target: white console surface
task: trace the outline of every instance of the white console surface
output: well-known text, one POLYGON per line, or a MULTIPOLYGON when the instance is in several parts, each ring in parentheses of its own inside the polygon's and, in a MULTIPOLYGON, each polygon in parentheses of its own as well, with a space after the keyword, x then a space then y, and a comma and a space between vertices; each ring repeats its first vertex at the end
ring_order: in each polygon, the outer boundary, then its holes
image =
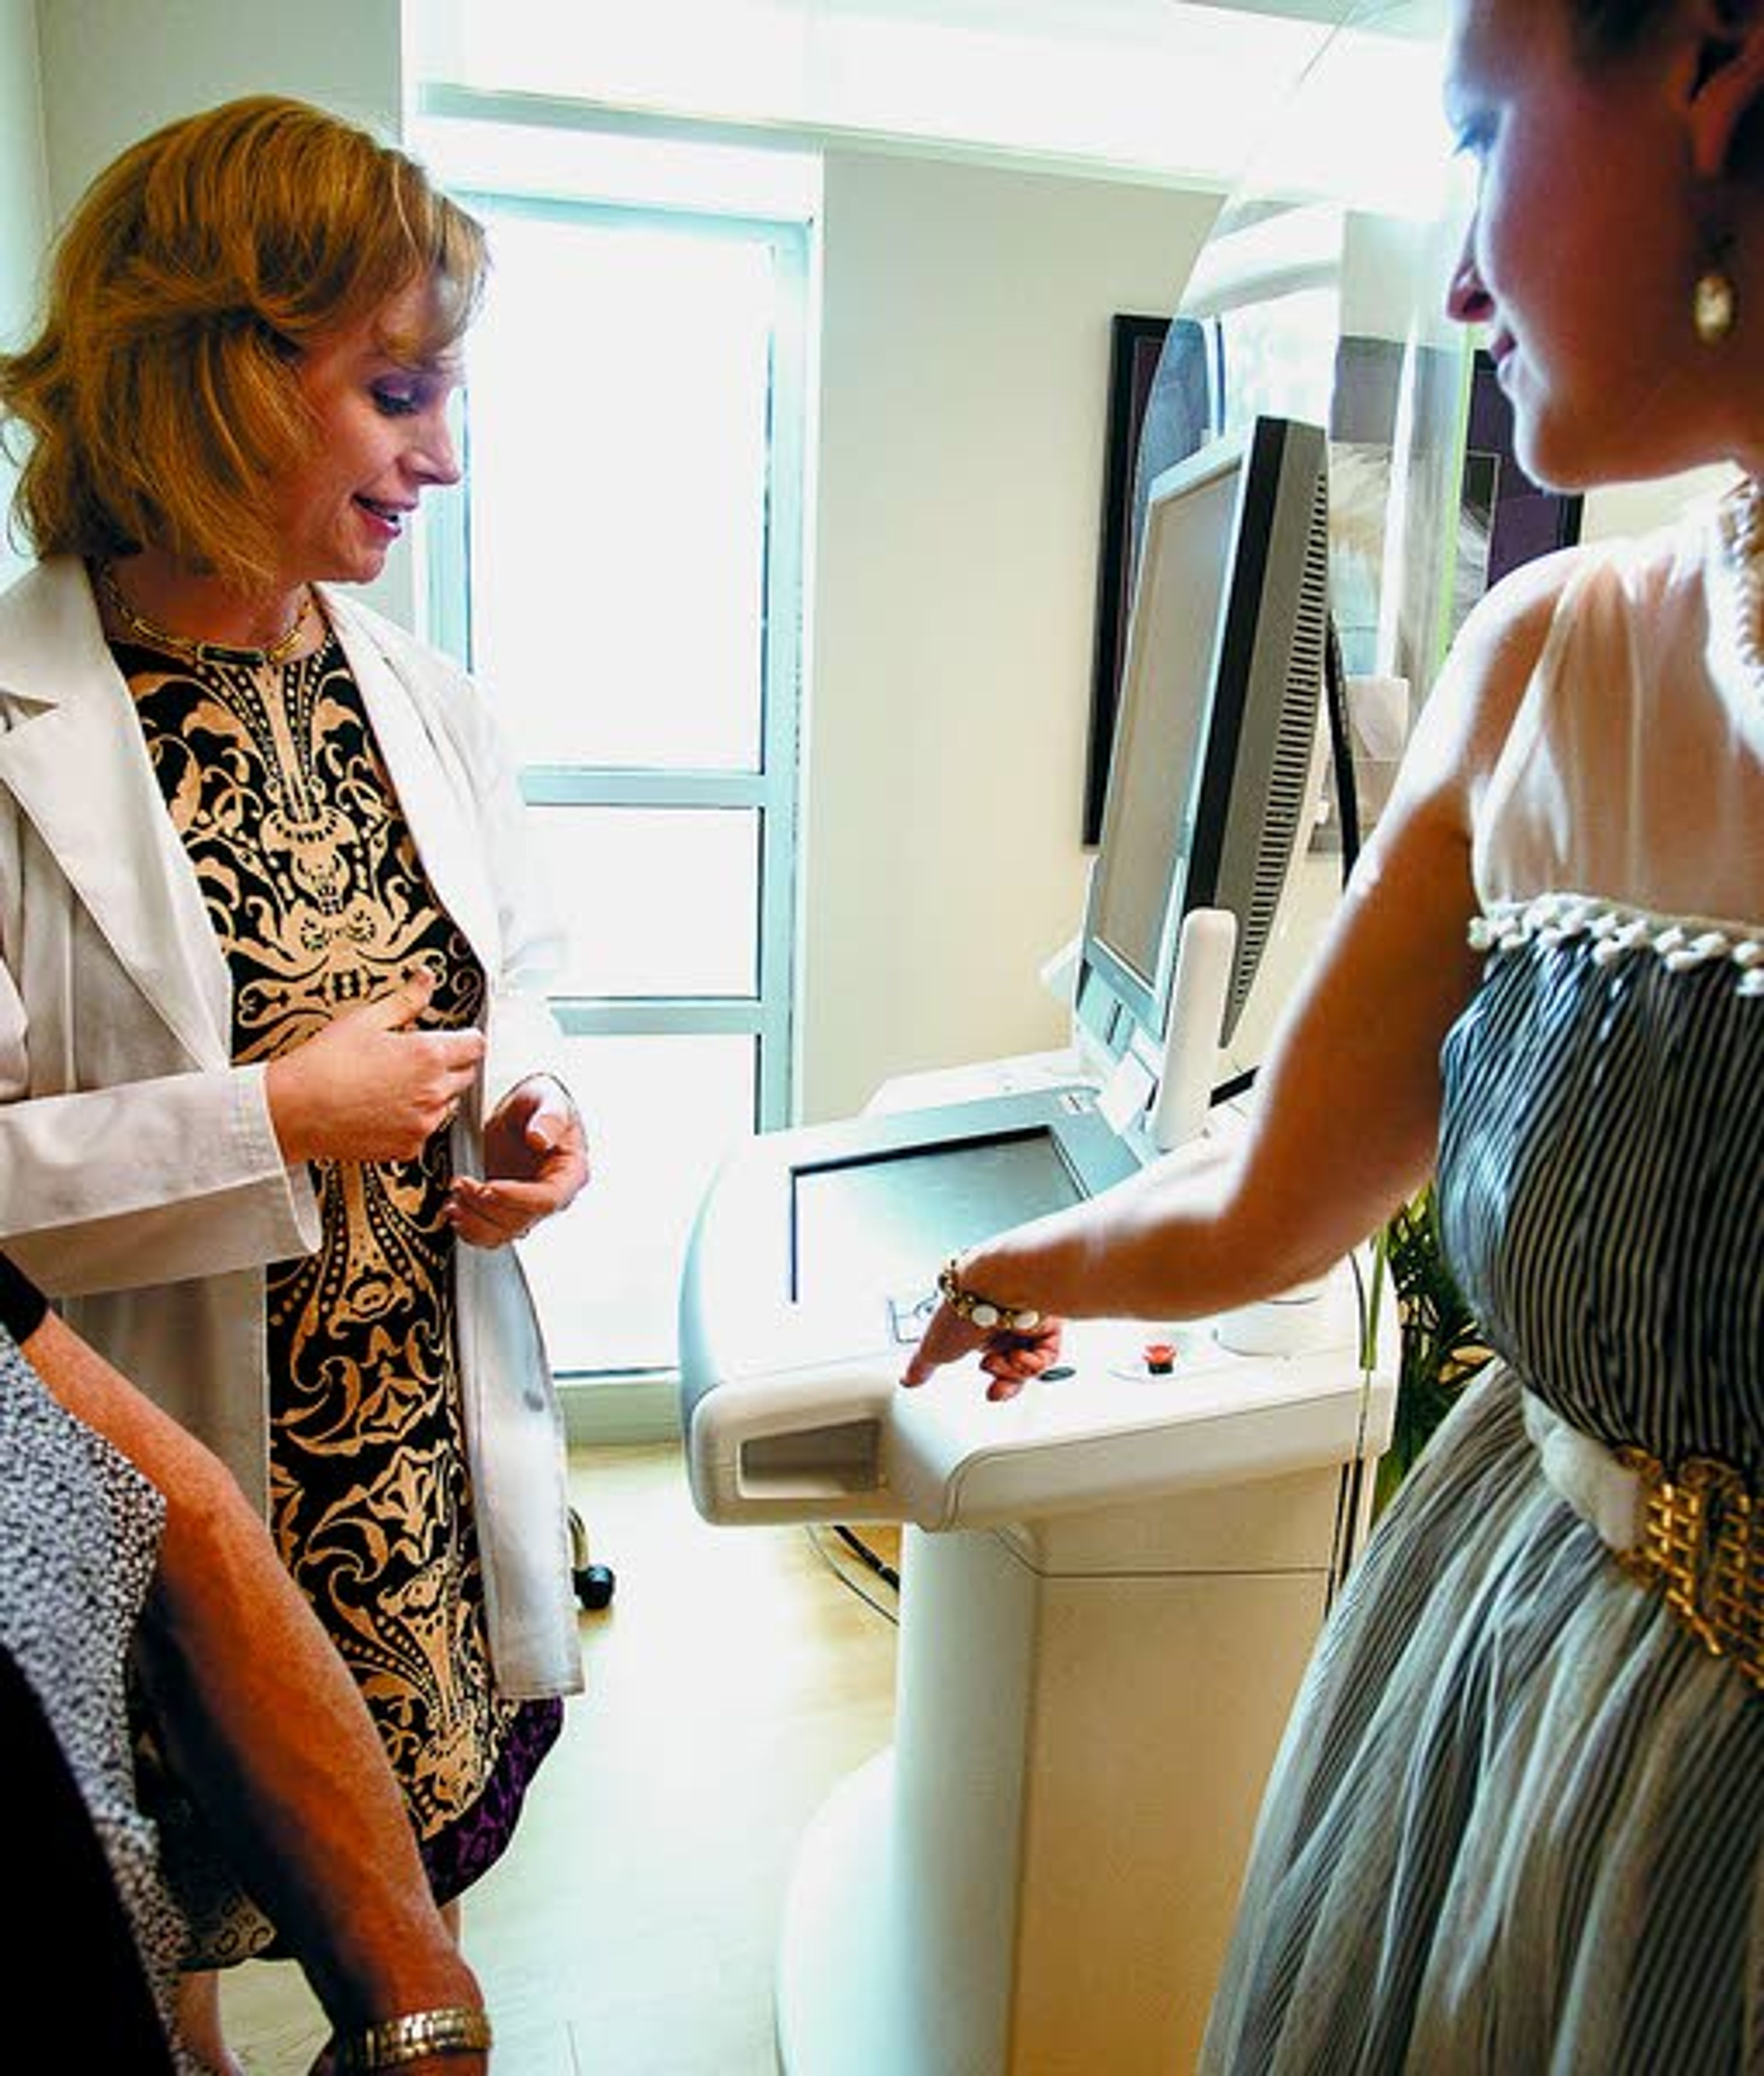
POLYGON ((795 1177, 820 1173, 824 1148, 847 1167, 920 1152, 925 1133, 943 1131, 956 1150, 969 1145, 950 1120, 1065 1112, 1102 1136, 1088 1095, 1064 1094, 920 1113, 891 1112, 835 1127, 769 1136, 733 1159, 715 1183, 693 1240, 681 1321, 687 1462, 699 1510, 715 1522, 901 1520, 931 1530, 998 1525, 1203 1487, 1240 1484, 1378 1454, 1388 1443, 1393 1398, 1388 1364, 1364 1364, 1354 1269, 1344 1262, 1307 1302, 1278 1308, 1261 1338, 1234 1333, 1234 1322, 1071 1322, 1054 1372, 1002 1403, 986 1398, 986 1378, 973 1360, 947 1368, 915 1390, 899 1380, 932 1298, 927 1287, 939 1258, 928 1239, 910 1285, 840 1267, 832 1288, 799 1301, 791 1296, 795 1177), (1168 1375, 1148 1368, 1149 1343, 1174 1351, 1168 1375), (1276 1352, 1239 1353, 1221 1342, 1226 1339, 1276 1352))
POLYGON ((1061 1354, 1071 1375, 1036 1382, 1002 1404, 985 1398, 986 1378, 972 1361, 951 1367, 891 1407, 883 1455, 884 1480, 902 1501, 901 1518, 929 1529, 1029 1520, 1148 1496, 1255 1482, 1380 1451, 1388 1440, 1391 1397, 1360 1369, 1354 1292, 1344 1272, 1315 1301, 1314 1339, 1304 1355, 1251 1358, 1220 1347, 1212 1327, 1148 1328, 1143 1322, 1087 1321, 1069 1325, 1061 1354), (1148 1374, 1143 1352, 1149 1339, 1177 1347, 1171 1374, 1148 1374))

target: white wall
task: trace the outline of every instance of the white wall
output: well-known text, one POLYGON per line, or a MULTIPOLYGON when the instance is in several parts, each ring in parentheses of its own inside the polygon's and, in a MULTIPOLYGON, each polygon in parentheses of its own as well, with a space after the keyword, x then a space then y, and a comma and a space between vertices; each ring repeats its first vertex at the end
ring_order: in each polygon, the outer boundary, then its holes
POLYGON ((399 0, 301 0, 297 6, 267 4, 267 0, 39 0, 52 206, 59 218, 96 172, 127 144, 168 121, 238 95, 271 90, 308 98, 372 127, 396 131, 401 110, 399 0))
POLYGON ((890 1074, 1062 1043, 1065 1019, 1036 980, 1039 963, 1080 924, 1087 860, 1080 842, 1111 314, 1170 313, 1218 204, 1192 193, 982 168, 884 154, 837 152, 827 163, 820 450, 807 816, 802 1108, 807 1119, 849 1113, 890 1074))

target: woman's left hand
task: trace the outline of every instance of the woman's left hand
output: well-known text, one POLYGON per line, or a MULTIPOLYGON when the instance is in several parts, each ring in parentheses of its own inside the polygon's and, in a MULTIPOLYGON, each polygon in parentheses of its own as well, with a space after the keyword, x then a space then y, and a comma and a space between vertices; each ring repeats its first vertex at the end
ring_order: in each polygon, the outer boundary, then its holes
POLYGON ((471 1245, 494 1249, 524 1237, 541 1221, 566 1208, 590 1178, 590 1165, 581 1119, 564 1088, 548 1075, 535 1075, 517 1084, 487 1120, 484 1128, 484 1180, 457 1176, 450 1190, 446 1216, 458 1236, 471 1245))

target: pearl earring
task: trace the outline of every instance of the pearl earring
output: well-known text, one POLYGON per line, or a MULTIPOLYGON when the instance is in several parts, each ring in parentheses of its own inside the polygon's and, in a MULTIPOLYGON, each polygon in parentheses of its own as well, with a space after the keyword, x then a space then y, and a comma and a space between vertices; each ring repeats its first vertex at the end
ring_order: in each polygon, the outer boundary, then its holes
POLYGON ((1692 325, 1698 339, 1706 346, 1714 346, 1725 339, 1733 331, 1737 319, 1737 301, 1736 288, 1730 276, 1719 265, 1712 265, 1699 276, 1693 289, 1691 307, 1692 325))

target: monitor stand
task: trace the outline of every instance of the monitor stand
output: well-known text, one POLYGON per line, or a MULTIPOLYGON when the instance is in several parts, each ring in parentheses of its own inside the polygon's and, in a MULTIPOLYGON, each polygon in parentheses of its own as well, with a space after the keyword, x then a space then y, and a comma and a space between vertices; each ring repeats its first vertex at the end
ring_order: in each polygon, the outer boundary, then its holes
POLYGON ((1148 1136, 1156 1152, 1168 1152, 1200 1135, 1206 1127, 1222 1052, 1221 1040, 1238 937, 1237 918, 1223 909, 1194 909, 1182 920, 1167 1016, 1162 1069, 1148 1119, 1148 1136))

